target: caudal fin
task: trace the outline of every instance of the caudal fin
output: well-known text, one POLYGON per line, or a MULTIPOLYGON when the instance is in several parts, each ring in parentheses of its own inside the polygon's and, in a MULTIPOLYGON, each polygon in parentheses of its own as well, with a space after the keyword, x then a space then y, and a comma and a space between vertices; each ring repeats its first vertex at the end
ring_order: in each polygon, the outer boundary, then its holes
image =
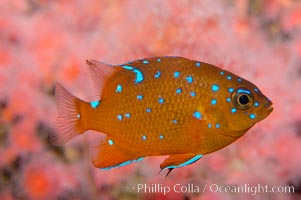
POLYGON ((77 135, 81 134, 85 131, 82 126, 81 124, 80 105, 84 102, 74 96, 64 88, 64 87, 57 83, 56 86, 55 91, 55 95, 58 113, 58 116, 56 120, 56 131, 50 134, 49 137, 50 142, 55 145, 62 145, 64 144, 77 135))

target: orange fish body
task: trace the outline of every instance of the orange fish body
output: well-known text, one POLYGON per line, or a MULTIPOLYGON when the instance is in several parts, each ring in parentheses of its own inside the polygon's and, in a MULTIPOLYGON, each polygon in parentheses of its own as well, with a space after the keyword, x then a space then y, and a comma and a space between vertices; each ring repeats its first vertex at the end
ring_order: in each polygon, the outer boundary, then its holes
POLYGON ((73 96, 58 83, 56 89, 56 97, 59 114, 57 120, 58 133, 50 136, 52 143, 60 145, 66 142, 75 136, 89 130, 94 130, 108 135, 99 145, 98 151, 92 159, 94 165, 102 169, 110 169, 138 161, 147 156, 153 156, 170 155, 159 167, 170 170, 188 165, 198 160, 204 155, 218 150, 232 143, 245 133, 254 125, 268 116, 272 112, 271 101, 263 95, 254 84, 229 72, 209 64, 180 57, 156 57, 114 66, 95 61, 87 61, 94 81, 99 92, 99 98, 92 102, 85 102, 73 96))

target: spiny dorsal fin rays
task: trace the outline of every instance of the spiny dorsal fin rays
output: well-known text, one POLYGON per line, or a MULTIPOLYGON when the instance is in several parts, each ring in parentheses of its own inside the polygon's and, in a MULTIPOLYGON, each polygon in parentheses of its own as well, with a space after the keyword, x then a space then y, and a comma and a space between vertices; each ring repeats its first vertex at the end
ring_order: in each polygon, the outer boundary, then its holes
POLYGON ((108 78, 112 76, 112 74, 119 70, 117 68, 112 66, 112 65, 97 61, 93 60, 86 60, 86 62, 89 67, 90 73, 92 78, 95 85, 96 91, 97 92, 96 95, 97 100, 99 100, 105 84, 108 78))
POLYGON ((135 75, 135 79, 133 79, 134 84, 135 83, 139 83, 143 81, 143 73, 139 70, 133 67, 125 65, 112 65, 97 61, 93 60, 86 60, 88 67, 89 65, 90 73, 91 75, 96 88, 96 99, 99 100, 104 98, 104 96, 110 96, 111 92, 116 91, 109 87, 115 87, 113 83, 112 85, 111 83, 116 82, 116 80, 121 76, 114 76, 115 73, 120 73, 118 72, 132 74, 129 76, 131 76, 135 75), (106 94, 104 94, 104 89, 106 86, 106 94), (105 83, 110 82, 110 84, 105 83))

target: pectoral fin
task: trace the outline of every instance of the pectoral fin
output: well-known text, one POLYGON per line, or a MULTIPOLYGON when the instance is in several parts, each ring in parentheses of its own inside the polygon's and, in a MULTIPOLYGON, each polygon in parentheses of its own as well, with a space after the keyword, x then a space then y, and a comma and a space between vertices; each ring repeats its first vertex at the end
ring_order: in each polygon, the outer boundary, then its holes
POLYGON ((164 162, 160 164, 161 171, 168 169, 169 171, 166 176, 168 176, 168 175, 173 169, 183 167, 191 164, 197 161, 204 156, 202 154, 198 155, 192 154, 177 154, 175 155, 170 155, 164 162))

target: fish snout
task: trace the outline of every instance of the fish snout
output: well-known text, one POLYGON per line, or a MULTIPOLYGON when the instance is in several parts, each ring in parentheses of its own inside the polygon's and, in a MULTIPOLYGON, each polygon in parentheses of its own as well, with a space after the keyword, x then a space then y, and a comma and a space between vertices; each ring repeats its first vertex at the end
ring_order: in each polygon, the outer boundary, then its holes
POLYGON ((268 102, 262 107, 261 112, 263 116, 263 118, 267 117, 273 110, 273 105, 272 107, 273 104, 269 99, 268 102))

